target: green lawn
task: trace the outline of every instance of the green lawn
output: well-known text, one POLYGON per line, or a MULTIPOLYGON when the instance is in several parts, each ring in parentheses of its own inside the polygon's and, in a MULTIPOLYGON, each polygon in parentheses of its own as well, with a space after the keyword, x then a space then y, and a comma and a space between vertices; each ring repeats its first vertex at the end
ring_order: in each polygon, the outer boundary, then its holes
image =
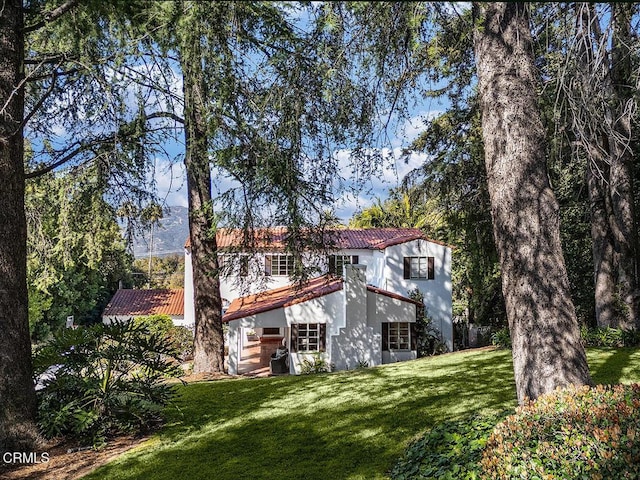
MULTIPOLYGON (((496 411, 516 405, 510 351, 471 351, 356 371, 310 376, 231 380, 194 384, 180 388, 179 409, 171 407, 168 425, 142 446, 101 468, 84 479, 214 479, 218 480, 267 479, 384 479, 411 439, 441 420, 465 416, 478 411, 496 411)), ((591 349, 588 356, 596 383, 640 382, 640 351, 631 349, 591 349)))

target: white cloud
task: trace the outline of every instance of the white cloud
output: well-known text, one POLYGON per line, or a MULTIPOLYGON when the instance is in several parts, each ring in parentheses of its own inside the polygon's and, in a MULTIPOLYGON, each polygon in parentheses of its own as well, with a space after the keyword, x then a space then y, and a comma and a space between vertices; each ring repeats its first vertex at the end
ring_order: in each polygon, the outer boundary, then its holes
POLYGON ((155 172, 154 179, 156 191, 159 198, 165 202, 167 206, 180 206, 185 207, 189 204, 187 203, 186 178, 184 164, 180 162, 171 162, 168 160, 159 158, 155 160, 155 172))
POLYGON ((388 191, 393 188, 399 187, 407 174, 419 167, 428 159, 428 155, 423 153, 411 153, 404 157, 402 148, 397 147, 393 149, 386 148, 381 150, 382 162, 375 167, 372 174, 363 179, 358 169, 359 166, 354 164, 350 151, 344 150, 336 152, 335 156, 339 161, 340 171, 344 173, 342 190, 336 192, 337 198, 335 203, 336 215, 345 221, 358 211, 365 209, 371 206, 376 198, 385 199, 388 195, 388 191))
POLYGON ((427 111, 420 111, 410 118, 406 119, 402 125, 398 129, 397 135, 391 142, 393 147, 401 147, 409 144, 418 138, 420 134, 426 130, 427 123, 443 113, 443 110, 429 110, 427 111))

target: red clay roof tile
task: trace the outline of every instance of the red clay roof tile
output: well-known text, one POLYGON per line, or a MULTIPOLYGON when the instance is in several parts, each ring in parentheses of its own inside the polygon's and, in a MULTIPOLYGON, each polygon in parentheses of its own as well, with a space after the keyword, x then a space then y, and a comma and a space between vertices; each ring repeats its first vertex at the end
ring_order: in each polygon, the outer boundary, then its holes
POLYGON ((301 286, 297 285, 291 285, 270 290, 256 294, 234 299, 225 313, 223 320, 225 322, 268 311, 283 307, 294 305, 338 291, 342 289, 343 279, 340 277, 326 275, 311 280, 301 286))
MULTIPOLYGON (((261 293, 234 299, 223 317, 223 323, 285 307, 290 306, 342 290, 344 282, 341 277, 326 275, 311 280, 301 286, 292 285, 266 291, 261 293)), ((384 296, 419 305, 420 303, 410 298, 368 285, 367 290, 384 296)))
MULTIPOLYGON (((381 250, 394 245, 418 239, 424 239, 444 246, 444 243, 427 238, 419 229, 411 228, 387 228, 349 229, 330 229, 325 232, 327 244, 341 250, 356 249, 362 249, 381 250)), ((287 239, 287 227, 274 227, 273 228, 257 229, 254 233, 254 239, 255 247, 259 249, 274 249, 279 250, 284 249, 287 239)), ((220 228, 216 236, 217 246, 222 249, 227 248, 240 247, 248 242, 243 237, 243 231, 239 229, 232 229, 220 228)), ((190 247, 190 239, 187 239, 185 246, 190 247)))
POLYGON ((184 315, 184 290, 180 289, 165 289, 147 290, 121 289, 116 292, 103 312, 103 316, 142 316, 158 314, 163 314, 175 316, 180 316, 184 315))

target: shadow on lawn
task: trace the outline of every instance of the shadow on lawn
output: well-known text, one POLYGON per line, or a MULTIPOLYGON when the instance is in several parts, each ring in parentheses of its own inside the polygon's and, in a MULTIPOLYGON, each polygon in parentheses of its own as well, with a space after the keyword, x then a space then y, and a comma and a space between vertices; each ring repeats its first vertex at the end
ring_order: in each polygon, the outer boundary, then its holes
POLYGON ((159 436, 158 444, 133 453, 101 469, 89 478, 220 479, 298 478, 313 479, 339 478, 360 479, 382 478, 401 454, 408 441, 437 422, 474 413, 478 408, 498 410, 515 405, 515 392, 509 351, 477 354, 456 355, 356 371, 311 376, 216 382, 208 384, 195 384, 182 388, 181 413, 172 412, 169 424, 159 436))
POLYGON ((613 349, 597 348, 592 350, 591 372, 595 383, 602 384, 619 384, 623 377, 640 378, 640 362, 637 361, 640 356, 639 348, 617 348, 613 349))

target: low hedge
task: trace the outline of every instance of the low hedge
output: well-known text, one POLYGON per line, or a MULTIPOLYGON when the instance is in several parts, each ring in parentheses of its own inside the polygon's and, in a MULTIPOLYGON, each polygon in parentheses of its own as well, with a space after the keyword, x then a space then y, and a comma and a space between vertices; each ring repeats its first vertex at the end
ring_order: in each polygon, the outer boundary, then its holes
POLYGON ((482 459, 483 477, 494 479, 611 479, 640 478, 640 384, 588 387, 574 387, 553 392, 523 406, 497 426, 488 441, 482 459))
MULTIPOLYGON (((607 327, 596 327, 590 328, 583 325, 580 330, 582 343, 586 347, 604 347, 611 348, 634 347, 640 346, 640 331, 619 329, 607 327)), ((508 327, 504 327, 492 333, 491 338, 493 345, 499 348, 504 348, 511 349, 511 340, 508 327)))

